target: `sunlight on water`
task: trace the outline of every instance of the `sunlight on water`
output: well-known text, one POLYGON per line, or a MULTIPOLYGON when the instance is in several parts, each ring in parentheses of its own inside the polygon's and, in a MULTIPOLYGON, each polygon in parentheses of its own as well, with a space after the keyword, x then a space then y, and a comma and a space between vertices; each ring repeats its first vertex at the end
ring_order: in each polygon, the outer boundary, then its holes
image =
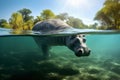
MULTIPOLYGON (((103 80, 120 80, 120 75, 119 77, 120 71, 120 59, 119 61, 120 55, 120 33, 111 31, 107 31, 102 33, 101 31, 95 31, 95 35, 91 30, 92 34, 88 34, 89 30, 86 35, 87 43, 86 43, 89 48, 91 48, 91 52, 90 56, 86 57, 76 57, 73 52, 66 47, 64 46, 56 46, 52 47, 51 52, 51 57, 47 60, 43 60, 41 55, 41 51, 35 42, 33 38, 33 33, 25 36, 26 35, 22 36, 23 34, 20 37, 19 35, 15 36, 14 35, 9 33, 10 30, 0 29, 0 77, 1 80, 25 80, 25 76, 28 79, 32 78, 32 77, 39 80, 54 80, 103 80), (13 36, 8 36, 8 35, 12 35, 13 36), (97 33, 101 32, 100 33, 100 34, 97 33), (43 77, 38 77, 41 76, 43 77)), ((34 35, 41 37, 38 33, 34 35)), ((48 35, 44 37, 51 36, 49 35, 48 35)), ((82 32, 84 33, 86 32, 84 31, 82 32)), ((60 36, 64 36, 62 35, 60 34, 60 36)), ((65 31, 64 34, 65 36, 65 31)))

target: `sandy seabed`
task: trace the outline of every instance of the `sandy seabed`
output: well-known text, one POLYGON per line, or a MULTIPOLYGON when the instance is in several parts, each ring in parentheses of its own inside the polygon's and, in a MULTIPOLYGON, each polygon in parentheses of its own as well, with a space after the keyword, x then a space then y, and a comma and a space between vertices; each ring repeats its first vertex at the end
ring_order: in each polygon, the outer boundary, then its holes
POLYGON ((12 52, 8 53, 0 54, 0 80, 120 80, 120 63, 119 59, 107 59, 100 57, 101 58, 90 57, 92 56, 84 57, 77 58, 74 54, 70 54, 66 52, 62 53, 52 53, 51 57, 47 59, 43 59, 41 55, 38 52, 34 51, 32 52, 21 52, 23 53, 12 52))

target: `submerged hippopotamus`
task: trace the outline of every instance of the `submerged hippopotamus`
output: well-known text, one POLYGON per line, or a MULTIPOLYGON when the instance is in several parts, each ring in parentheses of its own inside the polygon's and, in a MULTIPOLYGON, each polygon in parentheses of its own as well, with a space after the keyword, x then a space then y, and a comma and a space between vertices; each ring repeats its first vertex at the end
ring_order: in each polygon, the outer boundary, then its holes
MULTIPOLYGON (((41 49, 43 53, 43 56, 47 57, 51 54, 49 54, 49 50, 51 46, 58 46, 56 45, 61 46, 59 45, 64 46, 66 46, 75 53, 75 55, 79 57, 82 56, 88 56, 90 53, 90 49, 86 46, 85 42, 86 43, 85 35, 81 34, 77 34, 79 35, 59 36, 51 36, 45 37, 39 38, 41 37, 37 37, 33 38, 35 39, 35 41, 41 49)), ((43 21, 36 23, 38 24, 35 24, 32 30, 35 31, 46 32, 50 31, 54 31, 64 29, 71 28, 73 28, 64 22, 58 19, 50 19, 48 20, 43 21)))

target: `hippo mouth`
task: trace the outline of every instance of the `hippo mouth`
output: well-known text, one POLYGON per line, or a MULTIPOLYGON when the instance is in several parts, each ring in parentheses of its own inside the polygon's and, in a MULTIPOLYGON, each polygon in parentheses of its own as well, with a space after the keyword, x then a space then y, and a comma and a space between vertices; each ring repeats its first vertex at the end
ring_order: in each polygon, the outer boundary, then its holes
POLYGON ((82 49, 78 49, 75 53, 76 56, 78 57, 85 56, 89 56, 91 51, 90 49, 86 48, 80 48, 82 49))

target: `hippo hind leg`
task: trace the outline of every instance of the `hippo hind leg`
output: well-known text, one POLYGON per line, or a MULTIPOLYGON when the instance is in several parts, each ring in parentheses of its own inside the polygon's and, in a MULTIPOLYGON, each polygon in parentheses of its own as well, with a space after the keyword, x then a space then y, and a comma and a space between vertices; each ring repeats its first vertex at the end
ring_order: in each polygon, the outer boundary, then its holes
POLYGON ((50 55, 49 51, 50 47, 47 45, 41 45, 41 49, 43 54, 43 57, 46 58, 50 57, 50 55))

